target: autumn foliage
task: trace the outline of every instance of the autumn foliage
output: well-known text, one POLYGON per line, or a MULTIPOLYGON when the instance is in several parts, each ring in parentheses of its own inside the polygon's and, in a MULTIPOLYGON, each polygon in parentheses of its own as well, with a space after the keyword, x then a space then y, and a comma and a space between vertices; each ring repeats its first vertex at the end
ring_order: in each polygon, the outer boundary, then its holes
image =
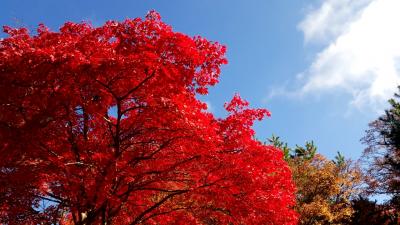
POLYGON ((218 82, 221 65, 226 64, 225 47, 200 37, 193 38, 173 31, 171 27, 163 23, 156 12, 150 12, 143 20, 138 18, 121 22, 111 21, 100 27, 95 28, 86 23, 67 23, 57 32, 50 31, 42 24, 33 36, 25 29, 3 28, 9 36, 0 42, 0 223, 11 224, 191 224, 296 224, 297 217, 291 206, 295 205, 294 186, 291 180, 291 173, 279 149, 265 145, 254 139, 253 122, 270 115, 265 109, 252 109, 237 94, 225 107, 228 112, 227 118, 219 119, 207 111, 207 105, 197 99, 195 95, 207 93, 208 88, 218 82))
POLYGON ((285 154, 285 159, 292 170, 293 178, 297 188, 296 195, 296 210, 299 214, 299 225, 320 225, 329 224, 333 225, 352 224, 354 218, 355 210, 352 203, 353 199, 357 198, 362 192, 362 181, 363 175, 360 167, 357 163, 345 158, 342 154, 338 153, 334 160, 329 160, 317 152, 317 148, 313 142, 306 142, 304 147, 296 145, 296 148, 289 148, 287 144, 281 141, 278 137, 274 136, 269 140, 273 145, 282 149, 285 154))
POLYGON ((292 161, 292 165, 295 181, 298 188, 297 205, 296 209, 301 216, 301 222, 298 224, 313 224, 317 225, 328 224, 336 225, 347 224, 351 222, 354 211, 351 202, 352 198, 360 193, 360 188, 361 178, 360 170, 353 168, 350 161, 343 161, 341 165, 327 159, 321 155, 317 154, 312 159, 303 161, 298 158, 292 161))

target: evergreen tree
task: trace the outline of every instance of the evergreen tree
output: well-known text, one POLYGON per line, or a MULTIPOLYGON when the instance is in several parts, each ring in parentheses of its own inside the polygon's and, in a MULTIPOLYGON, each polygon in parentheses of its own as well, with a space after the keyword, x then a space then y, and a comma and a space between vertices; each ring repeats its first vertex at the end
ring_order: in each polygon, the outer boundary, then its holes
POLYGON ((369 187, 372 193, 379 194, 387 194, 391 196, 391 201, 392 205, 399 209, 400 207, 400 104, 399 100, 400 96, 397 92, 393 98, 389 100, 390 108, 386 110, 384 114, 374 121, 369 124, 370 129, 366 131, 366 135, 363 139, 363 142, 368 145, 364 152, 364 157, 370 165, 367 172, 370 176, 368 180, 369 187))

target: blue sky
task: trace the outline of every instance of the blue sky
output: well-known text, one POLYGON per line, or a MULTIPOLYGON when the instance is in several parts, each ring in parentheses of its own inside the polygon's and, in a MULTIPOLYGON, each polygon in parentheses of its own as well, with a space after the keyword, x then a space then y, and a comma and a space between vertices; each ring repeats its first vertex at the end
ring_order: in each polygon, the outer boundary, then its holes
POLYGON ((212 112, 219 116, 224 116, 223 103, 231 99, 234 93, 239 93, 255 107, 263 107, 272 111, 272 117, 256 125, 257 137, 264 141, 273 133, 288 141, 289 145, 302 144, 307 140, 314 140, 321 153, 331 158, 340 150, 347 157, 358 158, 364 147, 360 142, 368 123, 377 117, 387 105, 385 100, 391 96, 400 80, 398 63, 400 54, 400 46, 395 42, 400 33, 395 31, 393 22, 400 7, 396 0, 361 0, 357 1, 345 0, 245 0, 205 0, 199 1, 177 0, 161 0, 81 1, 73 0, 63 1, 43 0, 39 1, 21 0, 3 0, 0 10, 0 25, 24 26, 34 30, 38 23, 43 23, 55 31, 66 21, 90 21, 95 25, 99 25, 108 20, 122 20, 126 18, 143 17, 149 10, 154 9, 160 13, 164 21, 172 26, 177 31, 191 35, 200 35, 210 40, 217 41, 227 46, 229 64, 223 67, 223 73, 219 84, 211 90, 209 95, 201 98, 210 104, 212 112), (389 28, 383 28, 382 24, 389 24, 389 28))

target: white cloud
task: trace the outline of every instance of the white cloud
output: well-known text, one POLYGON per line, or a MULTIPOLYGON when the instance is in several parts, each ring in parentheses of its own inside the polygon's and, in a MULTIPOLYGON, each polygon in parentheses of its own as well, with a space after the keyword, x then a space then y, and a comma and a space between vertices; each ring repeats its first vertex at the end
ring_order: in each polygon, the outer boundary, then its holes
POLYGON ((367 106, 375 109, 382 105, 392 96, 400 82, 400 0, 327 0, 318 8, 312 9, 298 27, 303 31, 306 43, 327 43, 326 47, 317 54, 313 62, 300 78, 304 83, 301 90, 301 94, 329 91, 344 91, 352 95, 351 104, 359 108, 367 106))
POLYGON ((308 13, 304 19, 298 26, 304 33, 305 40, 308 44, 308 42, 323 42, 335 37, 347 29, 349 20, 353 20, 359 16, 359 11, 364 7, 373 0, 326 0, 320 7, 316 8, 311 6, 308 13))

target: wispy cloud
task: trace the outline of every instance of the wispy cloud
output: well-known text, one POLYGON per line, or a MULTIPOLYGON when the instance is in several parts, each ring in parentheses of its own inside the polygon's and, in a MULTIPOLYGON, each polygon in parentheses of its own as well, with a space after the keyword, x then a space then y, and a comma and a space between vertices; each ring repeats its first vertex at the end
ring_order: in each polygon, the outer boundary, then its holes
POLYGON ((299 29, 303 31, 305 40, 306 43, 315 42, 319 42, 319 43, 332 41, 330 40, 336 37, 347 30, 350 24, 349 22, 354 20, 360 16, 360 12, 366 5, 373 0, 327 0, 318 7, 313 6, 309 6, 307 13, 305 17, 298 26, 299 29))
POLYGON ((297 78, 297 82, 301 81, 302 85, 298 93, 304 95, 312 93, 323 93, 331 91, 348 93, 351 97, 350 104, 358 108, 366 107, 379 110, 393 94, 400 82, 400 0, 327 0, 318 7, 311 7, 304 19, 299 23, 299 28, 304 34, 306 44, 322 43, 326 46, 317 54, 309 68, 297 78))

